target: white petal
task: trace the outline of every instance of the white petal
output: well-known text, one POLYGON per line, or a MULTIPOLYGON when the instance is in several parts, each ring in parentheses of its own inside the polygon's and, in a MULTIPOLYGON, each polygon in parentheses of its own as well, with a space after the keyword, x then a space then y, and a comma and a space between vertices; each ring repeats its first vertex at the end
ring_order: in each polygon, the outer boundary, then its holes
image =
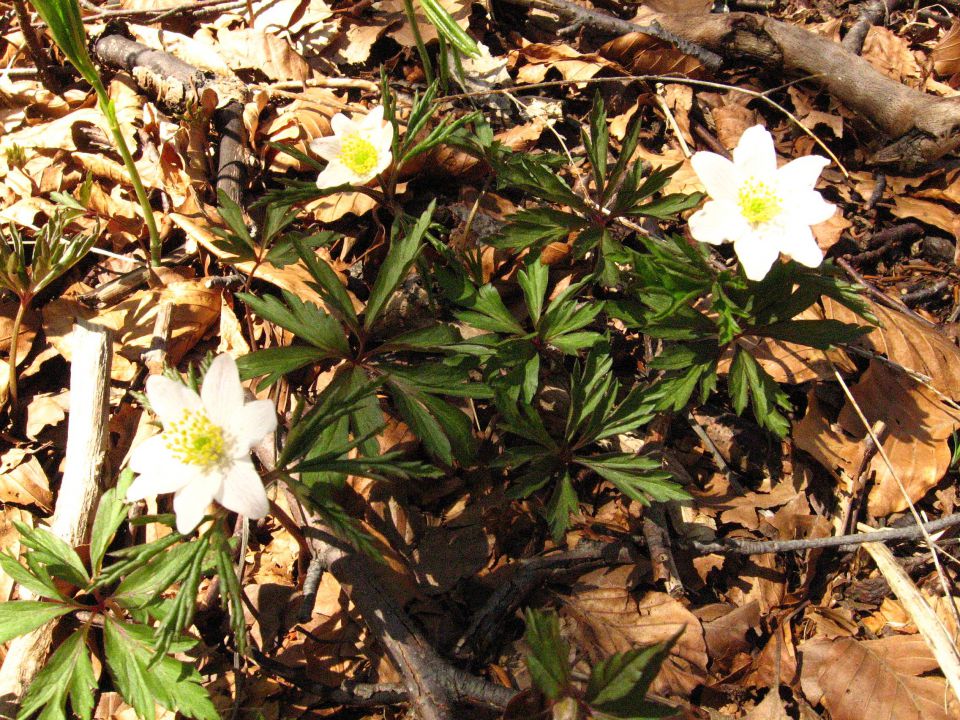
POLYGON ((787 215, 791 222, 801 225, 814 225, 829 219, 835 214, 837 208, 834 204, 826 202, 818 192, 813 191, 795 193, 792 197, 787 195, 788 204, 787 215))
POLYGON ((317 181, 317 185, 319 189, 325 189, 347 184, 351 184, 356 182, 356 176, 338 160, 333 160, 327 166, 319 175, 317 181))
POLYGON ((749 230, 749 226, 743 217, 738 206, 732 203, 724 201, 708 201, 702 209, 692 215, 689 220, 689 226, 692 237, 698 241, 713 244, 720 244, 724 242, 736 240, 749 230))
POLYGON ((252 447, 262 440, 267 435, 275 431, 277 426, 277 418, 275 406, 271 400, 256 400, 243 406, 226 426, 235 441, 234 456, 246 456, 252 447))
POLYGON ((202 406, 200 397, 192 390, 181 383, 160 375, 151 375, 146 382, 146 393, 153 410, 164 424, 180 419, 184 410, 199 410, 202 406))
POLYGON ((342 113, 336 113, 331 120, 331 127, 335 135, 342 136, 351 131, 354 128, 355 122, 342 113))
POLYGON ((269 502, 261 478, 249 460, 239 460, 234 463, 215 498, 224 507, 251 519, 259 519, 265 517, 269 511, 269 502))
POLYGON ((694 154, 691 159, 692 166, 710 196, 715 199, 732 201, 736 199, 738 180, 738 174, 734 165, 731 161, 715 153, 702 151, 694 154))
POLYGON ((382 105, 377 105, 361 120, 362 126, 380 130, 384 124, 384 108, 382 105))
POLYGON ((201 398, 211 420, 222 427, 228 424, 241 410, 244 404, 244 389, 240 382, 239 373, 236 362, 231 355, 224 353, 217 356, 211 364, 204 378, 201 390, 201 398))
POLYGON ((145 498, 179 491, 197 478, 197 473, 186 468, 175 470, 165 466, 138 475, 131 484, 126 495, 127 501, 131 502, 145 498))
POLYGON ((734 249, 747 277, 751 280, 760 281, 765 277, 773 263, 777 260, 779 253, 779 247, 776 241, 762 232, 751 232, 746 234, 734 243, 734 249))
POLYGON ((310 143, 310 148, 313 153, 322 158, 328 161, 333 160, 340 156, 342 149, 342 143, 340 138, 335 136, 314 139, 310 143))
POLYGON ((791 193, 802 191, 809 191, 813 189, 822 171, 831 162, 826 158, 816 155, 811 155, 797 158, 777 170, 777 181, 781 194, 786 197, 790 197, 791 193))
POLYGON ((197 478, 177 492, 174 497, 174 507, 177 529, 181 534, 187 534, 193 531, 205 515, 208 507, 220 489, 222 478, 209 474, 197 478))
POLYGON ((388 150, 380 153, 377 164, 366 180, 368 181, 379 175, 387 169, 392 164, 392 153, 388 150))
POLYGON ((784 230, 780 246, 782 252, 788 255, 801 264, 810 267, 817 267, 822 263, 823 254, 819 247, 809 226, 799 226, 795 225, 784 230))
POLYGON ((776 152, 771 134, 761 125, 756 125, 744 131, 737 146, 733 151, 733 157, 734 163, 744 176, 762 179, 771 178, 777 170, 776 152))

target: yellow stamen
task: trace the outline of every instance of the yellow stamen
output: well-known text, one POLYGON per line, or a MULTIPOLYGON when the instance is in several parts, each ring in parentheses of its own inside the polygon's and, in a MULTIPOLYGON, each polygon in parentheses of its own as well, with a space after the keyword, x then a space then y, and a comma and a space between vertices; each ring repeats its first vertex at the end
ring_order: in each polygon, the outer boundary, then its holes
POLYGON ((203 410, 184 410, 180 419, 166 424, 164 431, 165 444, 171 454, 183 463, 208 468, 224 461, 226 444, 222 428, 213 422, 203 410))
POLYGON ((768 222, 780 214, 783 208, 783 203, 782 199, 775 189, 765 182, 751 178, 745 181, 740 187, 737 201, 743 215, 753 226, 768 222))
POLYGON ((366 176, 376 168, 378 161, 378 152, 374 144, 357 133, 353 133, 342 139, 340 159, 345 167, 358 176, 366 176))

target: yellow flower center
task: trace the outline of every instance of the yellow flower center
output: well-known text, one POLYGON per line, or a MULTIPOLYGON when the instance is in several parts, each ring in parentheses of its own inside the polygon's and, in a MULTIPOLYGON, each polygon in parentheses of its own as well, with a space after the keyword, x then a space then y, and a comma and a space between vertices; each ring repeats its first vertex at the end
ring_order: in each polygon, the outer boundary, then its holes
POLYGON ((776 189, 766 182, 750 178, 741 185, 738 193, 737 202, 745 219, 753 225, 758 225, 768 222, 780 214, 783 208, 783 202, 776 189))
POLYGON ((352 172, 358 176, 365 176, 371 173, 377 166, 379 154, 374 144, 357 133, 353 133, 342 139, 340 160, 352 172))
POLYGON ((186 464, 207 468, 221 463, 225 458, 226 442, 222 428, 213 422, 203 410, 184 410, 180 419, 166 424, 164 434, 166 446, 174 457, 186 464))

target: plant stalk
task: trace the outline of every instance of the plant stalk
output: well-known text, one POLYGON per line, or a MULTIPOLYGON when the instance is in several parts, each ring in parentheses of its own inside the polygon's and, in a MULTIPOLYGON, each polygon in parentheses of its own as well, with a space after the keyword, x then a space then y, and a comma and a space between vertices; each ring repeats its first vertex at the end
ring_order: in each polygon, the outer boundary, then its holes
POLYGON ((413 0, 404 0, 404 9, 409 22, 422 63, 426 82, 429 86, 434 80, 434 75, 432 65, 418 25, 413 4, 413 0))
POLYGON ((18 352, 18 341, 23 319, 32 299, 29 295, 20 297, 19 306, 12 325, 10 340, 10 347, 8 365, 9 369, 8 384, 8 390, 11 406, 15 409, 18 405, 17 368, 18 352))

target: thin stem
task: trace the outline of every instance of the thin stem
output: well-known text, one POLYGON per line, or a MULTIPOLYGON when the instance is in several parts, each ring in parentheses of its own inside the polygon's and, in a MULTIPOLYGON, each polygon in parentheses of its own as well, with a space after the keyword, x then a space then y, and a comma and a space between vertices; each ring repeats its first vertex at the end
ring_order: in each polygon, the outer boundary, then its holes
POLYGON ((434 77, 433 70, 428 53, 419 28, 413 5, 413 0, 404 0, 404 7, 415 41, 422 62, 426 83, 429 85, 433 83, 434 77))
POLYGON ((150 254, 152 267, 158 267, 161 263, 161 241, 149 199, 131 154, 124 138, 112 103, 101 83, 97 83, 94 88, 98 96, 100 107, 111 129, 114 139, 130 178, 143 213, 150 239, 150 254))
POLYGON ((21 297, 18 309, 13 322, 10 339, 8 389, 10 399, 12 408, 16 408, 18 404, 17 371, 16 369, 18 356, 18 341, 23 319, 27 309, 31 302, 32 298, 29 294, 21 297))

